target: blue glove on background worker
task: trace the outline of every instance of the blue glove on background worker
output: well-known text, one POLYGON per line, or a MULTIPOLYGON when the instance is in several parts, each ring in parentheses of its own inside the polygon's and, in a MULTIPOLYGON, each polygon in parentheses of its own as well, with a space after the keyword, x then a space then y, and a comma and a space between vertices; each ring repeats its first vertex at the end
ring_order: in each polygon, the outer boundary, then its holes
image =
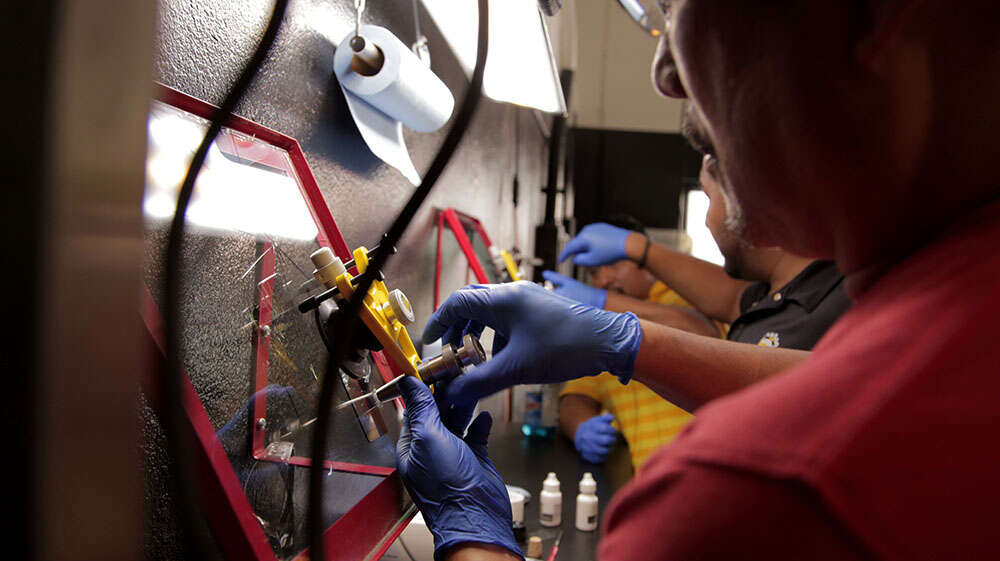
POLYGON ((542 275, 545 279, 553 284, 555 293, 590 306, 603 309, 607 300, 607 291, 586 284, 552 271, 542 271, 542 275))
POLYGON ((573 256, 573 262, 577 265, 587 267, 595 267, 608 264, 627 259, 625 247, 627 237, 634 232, 605 223, 595 223, 586 226, 571 240, 565 246, 559 257, 560 263, 573 256))
POLYGON ((575 434, 574 443, 577 450, 583 459, 589 462, 597 464, 603 463, 617 441, 618 432, 612 425, 614 417, 611 413, 592 417, 580 424, 575 434))
POLYGON ((468 405, 499 390, 519 384, 560 382, 607 371, 618 376, 624 384, 630 379, 642 337, 640 322, 633 313, 619 314, 584 305, 548 291, 533 283, 521 281, 497 285, 471 285, 455 291, 431 317, 423 333, 423 341, 434 340, 448 332, 455 336, 459 329, 479 334, 486 325, 495 331, 492 359, 451 381, 446 391, 447 401, 460 405, 468 405))
POLYGON ((492 423, 490 413, 483 412, 471 423, 463 440, 443 424, 437 404, 428 387, 414 377, 407 376, 399 382, 400 392, 406 404, 405 415, 396 448, 398 469, 407 488, 434 537, 436 561, 440 561, 449 549, 461 543, 472 542, 496 545, 522 555, 513 534, 511 507, 505 484, 488 457, 487 442, 492 423))

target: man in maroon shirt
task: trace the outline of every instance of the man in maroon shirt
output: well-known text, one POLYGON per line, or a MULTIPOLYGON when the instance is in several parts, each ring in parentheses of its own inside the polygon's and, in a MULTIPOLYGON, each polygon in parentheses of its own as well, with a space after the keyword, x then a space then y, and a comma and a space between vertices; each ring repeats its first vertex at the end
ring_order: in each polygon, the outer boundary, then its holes
MULTIPOLYGON (((991 326, 1000 315, 1000 207, 996 132, 1000 127, 1000 3, 992 1, 896 0, 789 0, 735 4, 721 0, 677 0, 667 7, 670 23, 654 64, 654 83, 664 95, 689 98, 717 149, 734 227, 757 244, 777 244, 798 254, 835 259, 856 304, 817 345, 811 357, 791 370, 702 406, 686 433, 651 459, 608 509, 599 556, 606 560, 767 558, 772 559, 999 559, 996 525, 1000 517, 1000 410, 1000 348, 993 342, 991 326)), ((427 328, 432 335, 468 321, 493 326, 506 344, 489 363, 455 380, 444 393, 457 405, 509 383, 553 382, 589 373, 574 367, 575 356, 602 361, 626 383, 631 376, 662 393, 686 394, 696 381, 672 379, 665 364, 684 359, 675 333, 640 321, 543 299, 531 286, 507 286, 460 290, 435 314, 427 328)), ((448 559, 502 559, 511 548, 473 532, 438 552, 448 559)), ((440 490, 439 511, 473 520, 486 502, 460 508, 440 490)), ((414 425, 412 440, 435 442, 422 426, 414 425)), ((464 484, 467 474, 439 482, 438 489, 464 484)), ((483 460, 481 421, 472 446, 483 460)), ((407 486, 422 487, 401 463, 407 486)))

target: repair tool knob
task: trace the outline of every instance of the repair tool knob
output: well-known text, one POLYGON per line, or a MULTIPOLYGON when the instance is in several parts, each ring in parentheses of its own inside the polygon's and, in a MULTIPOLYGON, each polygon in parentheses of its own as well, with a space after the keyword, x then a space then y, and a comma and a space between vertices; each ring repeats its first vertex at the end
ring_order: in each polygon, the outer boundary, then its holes
POLYGON ((330 248, 326 247, 322 247, 309 256, 314 265, 315 269, 312 274, 324 287, 329 288, 336 286, 336 278, 347 271, 343 263, 339 258, 335 256, 330 248))
POLYGON ((479 340, 471 334, 465 334, 463 338, 463 346, 457 352, 457 357, 459 364, 463 367, 474 366, 483 363, 486 359, 486 354, 479 340))
POLYGON ((388 293, 388 300, 392 313, 397 320, 404 325, 409 325, 415 322, 415 316, 408 299, 402 291, 398 289, 394 289, 388 293))
POLYGON ((451 344, 445 344, 442 349, 442 354, 422 362, 418 367, 418 372, 422 381, 428 385, 443 381, 451 380, 461 374, 464 367, 478 365, 485 361, 486 355, 478 339, 471 334, 465 334, 462 347, 458 348, 451 344))

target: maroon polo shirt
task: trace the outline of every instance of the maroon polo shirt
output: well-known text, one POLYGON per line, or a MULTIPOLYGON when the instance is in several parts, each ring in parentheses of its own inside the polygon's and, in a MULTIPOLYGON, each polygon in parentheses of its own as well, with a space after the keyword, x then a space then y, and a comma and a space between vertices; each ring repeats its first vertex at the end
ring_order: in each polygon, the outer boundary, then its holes
POLYGON ((1000 313, 1000 206, 997 202, 974 213, 937 240, 904 260, 857 298, 854 305, 817 345, 811 358, 794 369, 701 408, 683 435, 651 458, 631 483, 616 496, 606 515, 599 556, 601 560, 722 559, 1000 559, 1000 343, 993 328, 1000 313))

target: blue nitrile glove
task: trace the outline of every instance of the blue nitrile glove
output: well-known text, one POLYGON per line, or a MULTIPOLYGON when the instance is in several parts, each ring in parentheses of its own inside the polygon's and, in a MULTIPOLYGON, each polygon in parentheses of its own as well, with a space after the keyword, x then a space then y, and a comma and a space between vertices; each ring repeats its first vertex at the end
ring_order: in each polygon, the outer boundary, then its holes
POLYGON ((572 255, 574 264, 581 266, 594 267, 613 263, 626 259, 625 244, 627 237, 634 232, 605 223, 595 223, 586 226, 571 240, 565 246, 559 257, 560 263, 572 255))
POLYGON ((434 537, 436 560, 440 561, 449 549, 461 543, 474 542, 501 546, 517 554, 522 554, 513 535, 511 507, 505 484, 488 457, 487 442, 492 423, 490 413, 482 412, 469 427, 467 435, 463 440, 443 425, 434 397, 428 388, 414 377, 408 376, 399 382, 399 389, 406 404, 405 415, 397 445, 397 465, 403 481, 434 537))
POLYGON ((607 300, 607 291, 599 288, 593 287, 555 272, 546 270, 542 272, 543 277, 554 285, 554 292, 560 295, 594 307, 603 309, 607 300))
POLYGON ((630 379, 642 337, 640 322, 633 313, 620 314, 591 307, 558 295, 530 282, 521 281, 499 285, 471 285, 455 291, 431 317, 424 331, 424 340, 433 340, 445 333, 444 343, 457 341, 463 331, 478 333, 486 326, 494 329, 493 358, 451 381, 446 391, 448 401, 464 406, 506 387, 530 383, 555 383, 608 371, 618 376, 624 384, 630 379))
POLYGON ((592 417, 581 424, 577 429, 574 440, 575 447, 583 459, 589 462, 597 464, 603 463, 617 440, 618 431, 612 425, 614 418, 611 413, 592 417))

